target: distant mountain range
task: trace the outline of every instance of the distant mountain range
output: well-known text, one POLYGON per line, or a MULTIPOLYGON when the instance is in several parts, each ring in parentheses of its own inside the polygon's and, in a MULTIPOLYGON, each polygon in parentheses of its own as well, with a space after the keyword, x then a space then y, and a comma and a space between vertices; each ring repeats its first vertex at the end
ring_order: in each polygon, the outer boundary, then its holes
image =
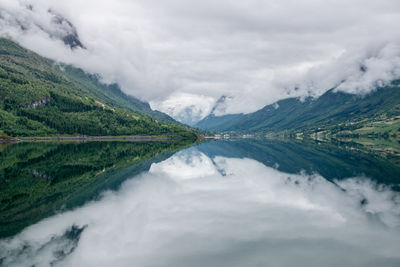
MULTIPOLYGON (((121 135, 150 134, 155 135, 170 134, 194 137, 192 129, 176 121, 164 113, 152 110, 148 104, 122 92, 117 84, 106 85, 102 83, 99 75, 89 74, 78 68, 49 60, 30 51, 7 39, 0 38, 0 136, 44 136, 62 134, 108 135, 121 135)), ((266 134, 287 131, 295 133, 306 132, 387 134, 400 136, 400 81, 394 81, 389 86, 381 87, 366 95, 356 95, 330 90, 318 98, 291 98, 282 100, 249 114, 235 114, 216 116, 225 109, 226 96, 220 97, 209 115, 194 126, 207 131, 266 134)), ((188 117, 192 110, 188 110, 188 117)))
POLYGON ((288 98, 267 106, 255 112, 248 114, 235 114, 220 116, 211 114, 196 124, 198 128, 210 131, 225 132, 260 133, 266 133, 286 131, 293 131, 316 130, 337 128, 337 130, 343 130, 347 128, 363 127, 367 123, 391 119, 398 121, 396 116, 400 115, 400 92, 399 81, 394 81, 391 85, 379 88, 367 95, 356 95, 340 92, 336 92, 332 89, 328 91, 317 99, 309 98, 302 100, 298 98, 288 98))
POLYGON ((196 138, 191 129, 175 121, 166 114, 152 110, 148 104, 122 92, 117 84, 108 85, 101 83, 99 76, 86 73, 82 70, 69 65, 58 63, 40 56, 7 39, 0 38, 0 136, 44 136, 62 134, 109 135, 177 135, 196 138))

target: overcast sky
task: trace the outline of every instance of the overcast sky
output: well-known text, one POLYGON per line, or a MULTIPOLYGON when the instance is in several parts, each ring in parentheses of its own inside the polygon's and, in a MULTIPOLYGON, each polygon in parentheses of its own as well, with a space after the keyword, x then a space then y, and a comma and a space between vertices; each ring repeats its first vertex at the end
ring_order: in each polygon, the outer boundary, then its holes
POLYGON ((38 0, 32 1, 0 0, 0 34, 12 37, 26 47, 53 59, 74 64, 90 72, 100 73, 106 82, 118 82, 124 91, 151 103, 153 107, 166 111, 177 117, 185 106, 191 108, 190 116, 201 118, 208 114, 217 99, 223 95, 228 96, 225 113, 251 112, 288 96, 319 95, 333 87, 350 92, 365 93, 382 83, 386 83, 400 76, 400 0, 251 0, 241 1, 221 0, 217 1, 201 0, 84 0, 38 0), (70 49, 56 37, 66 30, 65 25, 55 25, 50 10, 63 16, 73 24, 86 49, 70 49), (21 30, 21 23, 25 30, 21 30))

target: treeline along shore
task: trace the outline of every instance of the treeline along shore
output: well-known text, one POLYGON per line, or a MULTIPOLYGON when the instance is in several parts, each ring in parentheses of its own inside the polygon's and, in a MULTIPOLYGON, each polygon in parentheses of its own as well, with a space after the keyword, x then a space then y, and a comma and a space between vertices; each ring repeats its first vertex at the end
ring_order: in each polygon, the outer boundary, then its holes
POLYGON ((39 137, 4 137, 0 138, 0 143, 5 143, 28 142, 91 142, 96 141, 101 142, 135 141, 133 142, 148 141, 173 141, 186 140, 187 138, 180 136, 155 135, 143 135, 121 136, 95 136, 77 135, 72 136, 61 136, 39 137))

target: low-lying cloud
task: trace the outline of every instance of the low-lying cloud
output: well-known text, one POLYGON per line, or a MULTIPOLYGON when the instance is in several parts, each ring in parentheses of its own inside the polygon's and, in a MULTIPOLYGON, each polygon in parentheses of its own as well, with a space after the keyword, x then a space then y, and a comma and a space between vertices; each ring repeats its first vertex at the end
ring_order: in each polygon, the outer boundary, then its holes
POLYGON ((378 186, 367 179, 352 178, 335 183, 329 182, 319 175, 293 174, 284 173, 253 160, 221 157, 210 158, 194 148, 180 152, 163 162, 152 165, 150 171, 126 182, 118 192, 107 192, 100 201, 90 203, 81 208, 52 217, 28 228, 14 238, 0 241, 0 257, 7 266, 68 266, 255 266, 398 266, 400 262, 399 250, 400 224, 400 195, 383 186, 378 186))
POLYGON ((100 73, 106 82, 119 82, 123 90, 140 98, 152 102, 154 106, 175 116, 176 102, 180 105, 187 94, 203 96, 181 109, 195 105, 205 113, 212 108, 211 98, 215 101, 223 95, 230 96, 225 113, 250 112, 283 98, 294 96, 317 96, 334 87, 347 92, 366 93, 400 76, 400 34, 398 27, 400 20, 400 3, 396 0, 381 1, 377 0, 331 1, 322 0, 284 1, 196 1, 170 0, 162 1, 90 0, 82 2, 78 0, 62 1, 36 0, 5 0, 0 2, 0 35, 10 36, 25 46, 45 56, 79 66, 90 72, 100 73), (71 22, 86 49, 78 47, 72 50, 56 37, 66 29, 55 25, 49 10, 61 15, 71 22))
POLYGON ((177 120, 184 123, 189 125, 193 125, 205 117, 210 114, 212 108, 216 102, 212 97, 196 94, 181 93, 171 94, 167 99, 160 102, 151 102, 151 108, 153 109, 160 110, 168 114, 177 120))

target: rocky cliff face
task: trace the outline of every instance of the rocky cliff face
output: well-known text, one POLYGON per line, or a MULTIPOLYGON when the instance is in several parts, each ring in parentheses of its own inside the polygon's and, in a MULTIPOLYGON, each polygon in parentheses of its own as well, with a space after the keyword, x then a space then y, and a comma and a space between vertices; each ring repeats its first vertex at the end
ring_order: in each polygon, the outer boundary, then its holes
POLYGON ((36 108, 43 105, 48 104, 46 103, 50 102, 50 98, 49 97, 45 97, 47 98, 40 99, 32 102, 26 105, 25 104, 25 108, 36 108))
POLYGON ((85 50, 85 47, 79 37, 76 27, 66 18, 57 11, 52 9, 46 10, 41 10, 32 5, 28 5, 17 13, 14 10, 0 9, 0 34, 7 36, 12 35, 15 33, 22 33, 31 31, 36 33, 39 32, 44 33, 51 38, 60 40, 72 49, 80 48, 85 50), (9 29, 4 32, 3 31, 4 29, 9 29))

